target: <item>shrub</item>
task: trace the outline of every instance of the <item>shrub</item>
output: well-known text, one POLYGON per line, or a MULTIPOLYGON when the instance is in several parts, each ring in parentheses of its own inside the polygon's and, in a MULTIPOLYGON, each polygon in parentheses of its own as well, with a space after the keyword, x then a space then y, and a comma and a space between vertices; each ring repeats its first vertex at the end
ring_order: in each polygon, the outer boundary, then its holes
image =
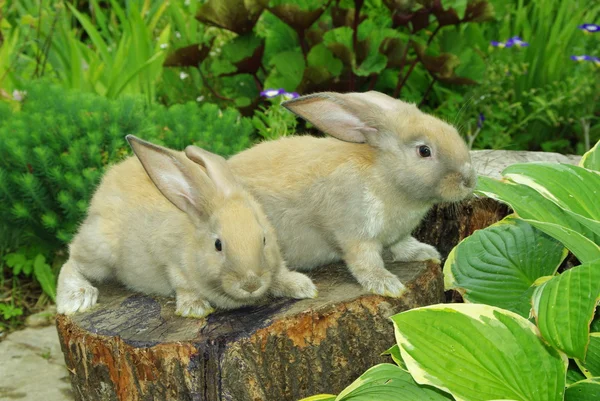
POLYGON ((308 398, 302 401, 385 400, 410 400, 414 399, 482 401, 490 399, 580 401, 596 399, 600 393, 600 316, 596 311, 600 295, 600 206, 597 201, 597 190, 600 186, 600 141, 582 160, 580 166, 544 163, 516 164, 505 169, 502 180, 480 177, 477 192, 506 202, 514 209, 515 214, 463 240, 449 255, 444 268, 446 288, 459 290, 468 304, 437 305, 414 309, 392 316, 397 344, 387 351, 397 365, 381 364, 373 367, 338 395, 322 395, 308 398), (583 263, 556 275, 557 269, 567 254, 565 246, 583 263))
POLYGON ((36 83, 26 88, 27 94, 18 112, 10 112, 7 105, 0 105, 0 196, 0 201, 3 206, 0 210, 0 253, 21 248, 21 253, 30 253, 27 249, 34 248, 31 258, 39 254, 51 258, 69 242, 86 213, 88 203, 107 165, 120 160, 131 153, 124 138, 128 133, 178 150, 192 143, 209 150, 226 156, 242 150, 251 144, 252 124, 250 120, 242 117, 235 109, 220 110, 217 105, 189 103, 166 108, 158 105, 149 105, 140 97, 125 97, 115 101, 89 93, 70 91, 44 83, 36 83))

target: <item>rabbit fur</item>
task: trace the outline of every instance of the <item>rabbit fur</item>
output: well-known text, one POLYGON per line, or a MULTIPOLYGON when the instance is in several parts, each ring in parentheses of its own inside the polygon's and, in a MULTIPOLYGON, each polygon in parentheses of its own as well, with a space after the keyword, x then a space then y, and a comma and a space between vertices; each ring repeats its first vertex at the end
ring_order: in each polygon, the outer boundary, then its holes
POLYGON ((57 294, 57 311, 68 314, 88 309, 97 302, 98 290, 89 282, 115 279, 132 289, 143 293, 176 296, 176 313, 183 316, 204 317, 213 311, 213 307, 227 309, 255 303, 267 294, 297 298, 316 297, 316 287, 306 275, 288 270, 282 258, 275 233, 259 203, 237 183, 223 158, 191 145, 183 152, 177 152, 144 141, 129 134, 127 138, 136 155, 109 168, 93 197, 87 217, 70 245, 70 256, 59 274, 57 294))
POLYGON ((415 106, 380 93, 372 92, 339 94, 328 91, 305 96, 282 103, 285 107, 333 137, 294 136, 261 143, 230 158, 229 165, 237 178, 262 205, 276 230, 284 257, 290 267, 299 270, 309 270, 321 265, 340 260, 344 260, 352 274, 364 288, 377 294, 398 297, 406 290, 399 278, 384 268, 382 249, 389 247, 396 261, 420 261, 430 259, 440 259, 440 255, 434 247, 418 241, 410 235, 433 205, 440 202, 457 202, 470 195, 476 183, 476 177, 465 142, 451 125, 421 111, 415 106))

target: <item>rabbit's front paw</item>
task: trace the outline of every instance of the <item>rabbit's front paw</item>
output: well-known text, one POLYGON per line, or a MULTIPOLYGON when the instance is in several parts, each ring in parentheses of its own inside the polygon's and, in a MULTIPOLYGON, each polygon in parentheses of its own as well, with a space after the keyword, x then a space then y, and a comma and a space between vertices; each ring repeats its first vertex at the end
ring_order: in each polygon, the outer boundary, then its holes
POLYGON ((406 287, 402 283, 397 276, 386 270, 385 273, 374 275, 359 281, 365 289, 373 293, 389 297, 398 298, 406 291, 406 287))
POLYGON ((82 312, 88 309, 97 303, 98 293, 98 289, 90 285, 82 285, 82 286, 64 291, 60 291, 57 297, 57 312, 63 314, 69 315, 78 312, 82 312))
POLYGON ((440 261, 441 257, 436 248, 430 245, 420 242, 410 236, 409 238, 394 244, 390 249, 394 257, 394 261, 413 262, 429 260, 435 260, 440 261))
POLYGON ((271 292, 274 296, 281 297, 288 297, 297 299, 316 298, 318 294, 317 288, 309 277, 299 272, 287 271, 281 273, 273 284, 271 292))
POLYGON ((183 317, 197 318, 198 319, 203 318, 215 311, 210 304, 206 301, 202 299, 187 299, 181 300, 178 296, 177 301, 176 314, 183 317))

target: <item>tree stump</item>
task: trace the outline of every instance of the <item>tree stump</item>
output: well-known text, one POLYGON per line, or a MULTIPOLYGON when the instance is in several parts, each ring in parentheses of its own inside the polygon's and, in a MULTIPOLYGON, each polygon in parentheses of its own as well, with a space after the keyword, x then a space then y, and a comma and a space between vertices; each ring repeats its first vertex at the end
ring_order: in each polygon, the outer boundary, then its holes
POLYGON ((70 316, 59 315, 56 322, 76 400, 229 400, 233 401, 258 400, 294 400, 320 392, 339 392, 372 365, 387 360, 379 354, 394 344, 393 327, 388 317, 401 311, 420 306, 438 303, 443 300, 443 282, 439 264, 429 263, 388 263, 387 268, 397 274, 408 287, 407 294, 398 300, 365 293, 342 264, 319 269, 312 275, 321 295, 316 299, 298 301, 282 299, 273 300, 263 305, 210 315, 206 321, 177 317, 173 299, 134 294, 117 286, 100 287, 99 304, 90 311, 70 316))
MULTIPOLYGON (((386 267, 400 277, 407 286, 408 292, 400 299, 385 298, 364 292, 342 264, 325 267, 311 273, 320 293, 318 299, 300 301, 276 299, 259 306, 212 314, 205 321, 176 317, 174 299, 135 294, 117 286, 100 287, 99 304, 90 311, 70 316, 58 315, 57 327, 76 400, 128 400, 277 401, 294 400, 317 393, 338 393, 372 365, 388 360, 379 354, 394 344, 393 328, 388 316, 411 308, 442 302, 444 298, 442 274, 439 264, 429 263, 387 263, 386 267)), ((415 233, 418 239, 436 246, 444 257, 461 240, 477 229, 484 228, 506 216, 510 210, 494 200, 474 198, 457 205, 442 205, 434 208, 415 233)), ((579 158, 539 152, 473 151, 473 161, 478 173, 498 178, 505 167, 518 162, 536 161, 577 162, 579 158)))

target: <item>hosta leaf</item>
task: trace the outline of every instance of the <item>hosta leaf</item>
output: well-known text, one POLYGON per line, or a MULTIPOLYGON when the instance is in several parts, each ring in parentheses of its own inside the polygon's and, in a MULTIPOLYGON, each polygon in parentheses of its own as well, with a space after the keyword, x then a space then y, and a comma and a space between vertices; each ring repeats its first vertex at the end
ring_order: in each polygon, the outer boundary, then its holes
POLYGON ((600 258, 600 247, 595 241, 596 236, 600 238, 600 234, 593 231, 593 227, 598 223, 560 207, 555 203, 528 186, 505 180, 498 180, 483 176, 479 176, 476 192, 509 204, 514 211, 522 218, 531 224, 560 241, 582 261, 590 261, 600 258))
POLYGON ((580 381, 571 385, 566 388, 564 401, 596 401, 600 399, 600 378, 592 378, 586 380, 580 381))
POLYGON ((600 296, 600 259, 570 269, 558 276, 542 284, 534 291, 533 300, 533 310, 539 330, 545 339, 554 347, 561 350, 571 357, 584 360, 588 343, 589 328, 597 301, 600 296))
POLYGON ((520 219, 509 217, 468 237, 452 250, 444 266, 445 283, 446 289, 457 289, 467 302, 482 303, 507 309, 527 318, 531 308, 531 298, 534 288, 532 284, 540 277, 554 275, 566 254, 564 247, 558 242, 520 219))
POLYGON ((315 395, 310 397, 304 398, 298 401, 335 401, 336 397, 335 395, 325 394, 318 394, 320 395, 315 395))
POLYGON ((561 401, 563 397, 567 364, 567 356, 545 344, 534 324, 514 313, 490 306, 478 304, 448 304, 418 308, 392 316, 397 341, 400 347, 402 357, 414 379, 419 383, 434 386, 453 395, 456 400, 482 401, 493 400, 561 401))
POLYGON ((395 363, 402 369, 406 371, 407 371, 406 365, 402 359, 400 352, 399 346, 396 343, 395 345, 391 347, 380 355, 389 355, 395 363))
POLYGON ((586 379, 586 376, 582 373, 580 369, 575 362, 570 362, 566 376, 566 381, 567 385, 569 385, 577 382, 586 379))
POLYGON ((585 361, 577 361, 578 365, 587 377, 600 377, 600 333, 595 333, 591 333, 589 337, 589 342, 587 350, 586 355, 585 361))
POLYGON ((375 400, 380 401, 447 401, 451 398, 434 389, 418 385, 412 378, 410 374, 397 366, 392 364, 380 364, 369 369, 354 382, 340 393, 334 401, 371 401, 375 400))
POLYGON ((579 164, 582 167, 592 170, 596 171, 600 171, 600 141, 598 141, 594 147, 589 151, 584 154, 579 164))
MULTIPOLYGON (((550 163, 537 163, 514 164, 508 167, 502 172, 505 177, 517 183, 529 186, 562 208, 585 217, 600 222, 600 202, 598 202, 600 195, 600 174, 580 167, 568 164, 550 163)), ((600 235, 600 224, 598 232, 600 235)))

